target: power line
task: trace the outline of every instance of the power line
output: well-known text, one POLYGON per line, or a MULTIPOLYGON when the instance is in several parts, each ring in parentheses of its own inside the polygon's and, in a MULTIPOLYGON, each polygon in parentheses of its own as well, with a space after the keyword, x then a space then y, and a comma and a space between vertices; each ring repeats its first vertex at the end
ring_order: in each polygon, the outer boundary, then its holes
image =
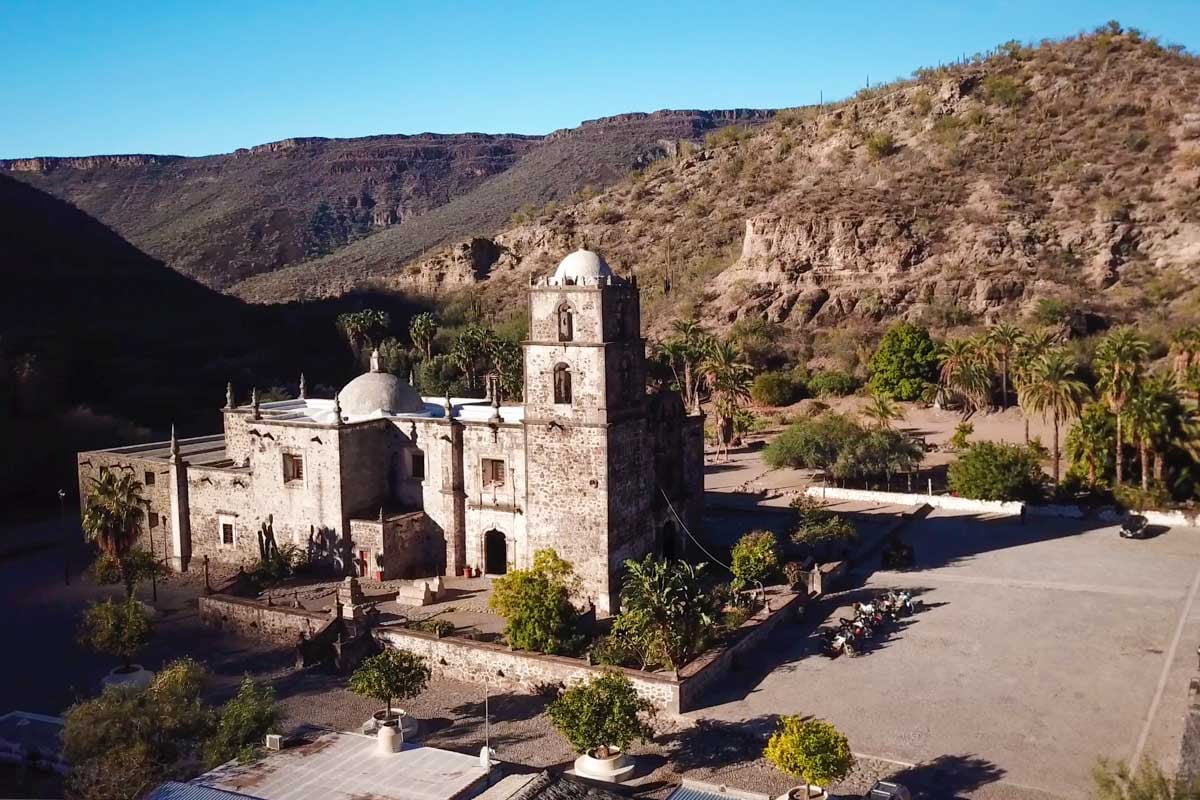
POLYGON ((710 559, 726 569, 733 575, 732 567, 719 560, 709 551, 704 546, 690 531, 687 526, 679 516, 665 490, 660 487, 660 491, 667 503, 669 509, 679 525, 687 535, 710 559))

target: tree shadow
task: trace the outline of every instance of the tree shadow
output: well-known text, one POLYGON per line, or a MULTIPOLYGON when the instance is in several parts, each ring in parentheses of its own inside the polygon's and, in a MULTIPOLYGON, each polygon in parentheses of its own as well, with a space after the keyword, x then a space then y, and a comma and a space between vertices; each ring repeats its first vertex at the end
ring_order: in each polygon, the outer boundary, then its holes
POLYGON ((657 741, 666 749, 669 760, 681 771, 703 769, 711 771, 752 761, 760 757, 767 741, 778 724, 780 714, 768 714, 741 721, 733 722, 705 719, 698 720, 695 726, 662 737, 657 741))
POLYGON ((902 784, 922 800, 953 800, 1002 779, 1006 771, 992 762, 974 755, 944 755, 893 774, 888 780, 902 784))

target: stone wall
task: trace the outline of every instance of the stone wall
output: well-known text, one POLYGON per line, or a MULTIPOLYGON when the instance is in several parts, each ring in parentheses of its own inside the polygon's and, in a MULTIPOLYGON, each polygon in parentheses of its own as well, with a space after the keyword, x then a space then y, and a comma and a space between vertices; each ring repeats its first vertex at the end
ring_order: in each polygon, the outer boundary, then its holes
POLYGON ((284 645, 295 646, 300 640, 302 634, 312 639, 334 621, 327 614, 282 606, 268 606, 261 602, 227 595, 214 595, 199 597, 199 614, 202 622, 213 627, 253 638, 263 639, 284 645))
POLYGON ((836 487, 812 486, 804 490, 808 496, 820 499, 871 502, 899 505, 929 505, 935 508, 1012 515, 1020 514, 1025 503, 1018 501, 994 501, 976 500, 948 495, 933 495, 914 493, 899 493, 850 489, 836 487))
MULTIPOLYGON (((92 487, 92 480, 98 478, 102 468, 106 468, 115 473, 131 472, 137 480, 143 484, 141 494, 146 503, 142 535, 139 539, 138 546, 148 551, 152 551, 159 560, 168 559, 173 555, 171 528, 171 464, 164 459, 141 457, 134 452, 92 451, 78 454, 77 461, 81 515, 86 509, 87 499, 92 487)), ((127 451, 137 448, 121 448, 127 451)), ((159 447, 160 443, 150 446, 159 447)))
POLYGON ((489 424, 469 423, 462 427, 463 457, 463 488, 465 495, 465 557, 467 565, 482 570, 485 566, 484 538, 487 531, 496 529, 505 535, 508 564, 510 568, 526 568, 531 565, 532 555, 526 535, 526 510, 527 484, 524 428, 519 425, 499 425, 494 429, 489 424), (501 459, 505 465, 504 485, 498 487, 485 485, 482 469, 483 459, 501 459))

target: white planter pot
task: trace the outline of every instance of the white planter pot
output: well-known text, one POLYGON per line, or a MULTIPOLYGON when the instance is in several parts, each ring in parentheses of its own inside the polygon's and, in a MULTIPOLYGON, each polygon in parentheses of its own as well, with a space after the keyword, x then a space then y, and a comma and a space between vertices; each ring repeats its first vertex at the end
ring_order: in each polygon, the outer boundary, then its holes
POLYGON ((366 734, 373 734, 381 727, 387 726, 397 730, 401 734, 405 742, 412 741, 419 731, 419 721, 402 710, 393 709, 391 718, 385 720, 386 713, 385 709, 381 709, 362 725, 362 732, 366 734))
POLYGON ((103 678, 101 682, 103 688, 115 687, 137 689, 146 689, 153 680, 155 673, 145 669, 140 664, 134 664, 131 669, 127 671, 122 667, 116 668, 103 678))
POLYGON ((574 761, 574 771, 576 775, 595 780, 616 783, 622 783, 632 778, 635 767, 634 758, 614 749, 613 754, 605 758, 599 758, 586 754, 581 755, 574 761))
POLYGON ((792 787, 785 794, 780 796, 777 800, 826 800, 829 796, 825 790, 813 785, 792 787))

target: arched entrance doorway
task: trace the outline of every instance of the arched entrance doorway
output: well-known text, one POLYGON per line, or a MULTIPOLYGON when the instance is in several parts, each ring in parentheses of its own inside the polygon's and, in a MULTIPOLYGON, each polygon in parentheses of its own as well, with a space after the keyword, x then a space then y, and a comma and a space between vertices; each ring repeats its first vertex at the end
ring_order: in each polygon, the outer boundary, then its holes
POLYGON ((670 520, 663 524, 659 534, 659 554, 663 560, 670 560, 678 558, 677 549, 677 538, 675 526, 670 520))
POLYGON ((504 575, 507 570, 507 545, 505 536, 500 530, 488 530, 484 535, 484 570, 486 574, 495 575, 504 575))

